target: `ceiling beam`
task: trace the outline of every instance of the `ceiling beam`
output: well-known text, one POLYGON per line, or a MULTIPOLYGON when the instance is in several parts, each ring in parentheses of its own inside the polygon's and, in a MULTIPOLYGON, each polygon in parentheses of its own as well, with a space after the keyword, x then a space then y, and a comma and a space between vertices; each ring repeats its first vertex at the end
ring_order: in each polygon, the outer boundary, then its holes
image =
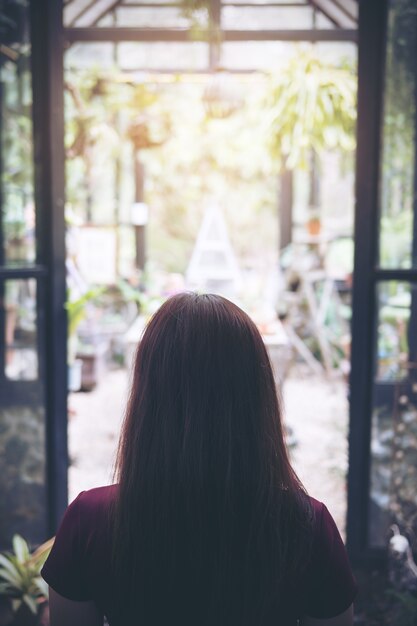
MULTIPOLYGON (((83 28, 64 28, 64 39, 70 44, 77 42, 145 42, 149 43, 168 42, 191 42, 200 41, 209 43, 210 33, 204 38, 197 39, 195 33, 187 29, 132 28, 128 27, 87 27, 83 28)), ((245 41, 279 41, 298 42, 302 41, 311 42, 336 42, 357 41, 357 29, 345 29, 339 28, 334 30, 328 29, 257 30, 221 30, 222 42, 245 41)), ((212 34, 212 38, 217 36, 212 34)))
POLYGON ((89 11, 96 2, 96 0, 90 0, 79 13, 75 15, 73 19, 71 20, 70 25, 71 27, 75 25, 79 19, 89 11))
POLYGON ((353 22, 357 24, 357 17, 349 11, 345 4, 339 0, 332 0, 333 4, 349 19, 353 22))
POLYGON ((98 17, 97 16, 92 25, 92 26, 96 26, 102 18, 111 13, 120 5, 122 0, 114 0, 111 5, 101 12, 98 17))
POLYGON ((335 26, 339 29, 341 26, 339 22, 324 9, 323 9, 321 5, 316 2, 316 0, 309 0, 310 5, 320 12, 335 26))

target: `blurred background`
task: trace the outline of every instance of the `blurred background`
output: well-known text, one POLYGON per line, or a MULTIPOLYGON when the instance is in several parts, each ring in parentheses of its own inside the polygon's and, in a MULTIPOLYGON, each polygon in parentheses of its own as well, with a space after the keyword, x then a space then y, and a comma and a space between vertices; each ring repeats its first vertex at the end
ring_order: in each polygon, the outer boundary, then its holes
POLYGON ((287 443, 296 469, 310 494, 326 503, 337 522, 366 591, 359 600, 358 624, 415 624, 417 576, 413 553, 417 546, 417 378, 417 237, 416 100, 417 8, 412 0, 346 0, 238 1, 234 0, 56 1, 0 0, 0 456, 0 547, 8 549, 16 532, 36 546, 53 533, 67 503, 82 490, 111 483, 118 434, 126 403, 132 358, 147 321, 168 296, 184 290, 221 293, 247 311, 259 328, 273 364, 278 393, 284 398, 287 443))

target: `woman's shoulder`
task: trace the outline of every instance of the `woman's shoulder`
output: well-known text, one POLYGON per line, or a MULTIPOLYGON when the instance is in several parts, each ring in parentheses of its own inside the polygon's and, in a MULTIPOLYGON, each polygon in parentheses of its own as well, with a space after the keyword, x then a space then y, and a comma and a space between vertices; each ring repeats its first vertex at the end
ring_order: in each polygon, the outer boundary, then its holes
POLYGON ((322 515, 325 505, 324 503, 309 495, 307 495, 307 499, 313 511, 316 515, 322 515))
POLYGON ((67 509, 64 519, 68 523, 77 524, 79 531, 81 535, 96 535, 100 528, 104 530, 108 526, 107 522, 110 518, 113 503, 115 502, 118 489, 118 484, 103 486, 80 492, 78 496, 73 500, 67 509))
POLYGON ((324 503, 309 495, 307 495, 307 501, 311 512, 311 516, 313 520, 313 525, 316 532, 320 529, 324 513, 328 509, 324 503))
POLYGON ((335 534, 340 535, 337 525, 326 505, 322 502, 308 495, 309 506, 310 505, 312 513, 314 534, 316 538, 325 538, 326 536, 335 534))
POLYGON ((104 507, 105 508, 114 502, 117 494, 118 488, 118 484, 114 484, 110 485, 104 486, 94 488, 80 492, 80 494, 75 499, 72 504, 76 503, 83 509, 95 509, 104 507))

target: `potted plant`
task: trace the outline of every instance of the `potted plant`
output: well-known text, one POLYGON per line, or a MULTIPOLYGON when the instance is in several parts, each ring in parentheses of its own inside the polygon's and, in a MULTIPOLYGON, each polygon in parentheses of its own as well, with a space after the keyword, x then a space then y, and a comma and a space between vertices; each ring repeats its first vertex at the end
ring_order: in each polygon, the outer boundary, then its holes
POLYGON ((308 219, 306 225, 307 231, 310 236, 318 236, 321 231, 321 221, 320 212, 317 210, 310 209, 308 219))
POLYGON ((266 128, 271 155, 279 162, 281 176, 297 169, 307 169, 310 173, 309 205, 310 215, 307 225, 308 234, 319 235, 321 228, 320 217, 320 201, 317 181, 321 154, 327 151, 334 150, 345 156, 352 154, 355 147, 356 96, 357 82, 355 69, 346 63, 336 66, 323 60, 312 51, 300 51, 282 70, 270 76, 266 98, 266 103, 270 111, 265 116, 266 128))
POLYGON ((27 543, 20 535, 14 535, 12 542, 13 552, 0 554, 0 623, 4 626, 39 626, 47 624, 47 605, 48 591, 46 582, 40 577, 40 572, 53 544, 52 538, 40 546, 31 554, 27 543))
POLYGON ((81 389, 82 385, 82 359, 77 359, 78 345, 78 329, 81 323, 85 319, 88 304, 93 301, 103 292, 103 288, 92 288, 77 298, 72 298, 70 293, 66 306, 68 318, 68 387, 70 391, 77 391, 81 389))

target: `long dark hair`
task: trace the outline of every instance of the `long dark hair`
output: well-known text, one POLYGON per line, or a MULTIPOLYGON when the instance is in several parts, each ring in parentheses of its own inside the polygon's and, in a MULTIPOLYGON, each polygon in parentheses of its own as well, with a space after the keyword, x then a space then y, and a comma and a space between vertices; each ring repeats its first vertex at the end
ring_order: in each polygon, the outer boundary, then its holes
POLYGON ((114 514, 114 557, 127 623, 148 626, 165 626, 170 623, 186 626, 260 626, 267 623, 272 608, 279 606, 281 595, 296 579, 306 561, 311 524, 308 498, 290 464, 284 439, 280 405, 268 355, 255 323, 237 306, 219 295, 184 293, 168 299, 150 320, 137 350, 130 396, 120 440, 116 468, 116 479, 119 485, 114 514))

